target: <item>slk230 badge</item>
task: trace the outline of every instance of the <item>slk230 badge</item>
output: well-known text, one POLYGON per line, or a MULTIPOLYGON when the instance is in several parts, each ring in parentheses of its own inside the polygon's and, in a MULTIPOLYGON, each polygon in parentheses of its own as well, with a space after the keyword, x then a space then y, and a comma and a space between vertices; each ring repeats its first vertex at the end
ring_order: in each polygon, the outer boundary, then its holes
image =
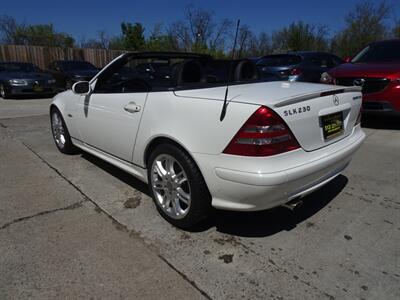
POLYGON ((293 109, 284 110, 284 116, 289 116, 303 113, 308 112, 312 109, 311 108, 310 106, 301 106, 303 107, 291 108, 293 109))

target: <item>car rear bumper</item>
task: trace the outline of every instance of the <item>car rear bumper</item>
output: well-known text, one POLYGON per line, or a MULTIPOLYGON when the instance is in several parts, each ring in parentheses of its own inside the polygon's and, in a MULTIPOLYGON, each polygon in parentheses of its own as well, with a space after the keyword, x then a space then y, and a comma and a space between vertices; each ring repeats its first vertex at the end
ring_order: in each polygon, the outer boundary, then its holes
POLYGON ((193 155, 203 173, 212 197, 212 205, 220 209, 244 211, 251 211, 267 209, 284 204, 295 198, 308 194, 325 184, 340 174, 349 164, 354 153, 360 146, 365 136, 359 125, 353 129, 352 134, 336 143, 315 151, 307 152, 301 149, 268 158, 241 157, 235 157, 223 154, 215 156, 200 154, 193 155), (238 158, 243 162, 238 163, 238 158), (238 168, 241 164, 243 168, 238 168))

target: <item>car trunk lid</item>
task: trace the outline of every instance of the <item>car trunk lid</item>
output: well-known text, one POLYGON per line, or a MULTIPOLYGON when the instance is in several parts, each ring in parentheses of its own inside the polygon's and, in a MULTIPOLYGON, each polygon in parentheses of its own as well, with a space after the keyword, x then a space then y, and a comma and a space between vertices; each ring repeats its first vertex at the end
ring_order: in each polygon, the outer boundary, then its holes
POLYGON ((286 122, 300 144, 304 150, 309 151, 316 150, 336 142, 351 134, 359 113, 362 99, 359 88, 344 88, 320 93, 314 93, 285 100, 275 104, 273 108, 286 122))
MULTIPOLYGON (((345 87, 330 85, 308 83, 290 82, 264 82, 262 83, 257 83, 238 85, 233 85, 229 87, 228 103, 231 101, 270 107, 285 121, 303 149, 306 151, 311 151, 322 148, 346 137, 351 133, 357 119, 360 110, 362 98, 359 87, 345 87), (342 127, 338 132, 337 123, 342 127)), ((175 91, 175 96, 205 99, 223 100, 226 87, 221 86, 216 88, 185 90, 175 91)), ((226 113, 229 114, 229 103, 226 113)))

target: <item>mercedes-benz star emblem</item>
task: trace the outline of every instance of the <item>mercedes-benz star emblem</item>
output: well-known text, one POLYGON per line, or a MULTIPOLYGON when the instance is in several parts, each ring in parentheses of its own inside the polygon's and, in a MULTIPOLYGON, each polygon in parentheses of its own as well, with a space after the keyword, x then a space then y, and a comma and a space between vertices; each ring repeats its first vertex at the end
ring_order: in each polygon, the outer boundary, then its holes
POLYGON ((334 95, 333 98, 333 103, 337 106, 338 106, 340 102, 339 101, 339 97, 336 95, 334 95))
POLYGON ((362 87, 364 85, 365 81, 365 79, 356 79, 353 81, 353 85, 362 87))

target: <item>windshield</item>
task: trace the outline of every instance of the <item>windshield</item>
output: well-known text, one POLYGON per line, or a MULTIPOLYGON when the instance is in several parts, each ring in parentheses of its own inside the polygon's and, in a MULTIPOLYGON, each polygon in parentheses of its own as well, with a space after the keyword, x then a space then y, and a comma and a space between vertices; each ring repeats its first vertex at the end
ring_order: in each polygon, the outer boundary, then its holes
POLYGON ((41 70, 36 66, 32 64, 26 63, 0 63, 0 71, 11 72, 37 72, 41 70))
POLYGON ((271 67, 286 66, 299 64, 301 61, 301 57, 296 55, 273 55, 271 56, 265 57, 261 59, 261 60, 257 62, 257 65, 267 66, 271 67))
POLYGON ((67 71, 74 70, 97 70, 95 66, 88 62, 82 61, 70 61, 68 62, 63 62, 61 63, 61 67, 62 69, 67 71))
POLYGON ((370 45, 365 48, 356 55, 351 62, 354 63, 358 63, 381 62, 391 62, 400 61, 400 41, 394 41, 392 42, 385 42, 373 44, 370 45))

